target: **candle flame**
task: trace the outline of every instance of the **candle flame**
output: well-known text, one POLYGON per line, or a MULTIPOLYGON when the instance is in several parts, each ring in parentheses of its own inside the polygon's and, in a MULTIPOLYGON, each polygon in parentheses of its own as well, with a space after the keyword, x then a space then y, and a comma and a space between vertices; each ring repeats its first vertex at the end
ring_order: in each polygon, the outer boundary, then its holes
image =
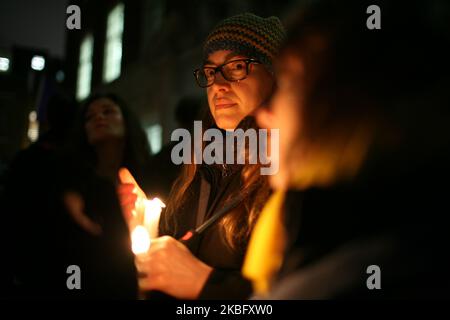
POLYGON ((158 198, 154 198, 150 200, 143 198, 139 198, 136 204, 136 208, 144 208, 143 212, 140 210, 143 214, 143 223, 136 226, 133 230, 131 234, 132 250, 135 255, 142 254, 147 252, 150 246, 150 239, 158 236, 158 232, 159 220, 162 209, 166 205, 158 198))
POLYGON ((132 246, 132 250, 135 255, 142 254, 147 252, 150 246, 150 238, 149 234, 144 226, 139 225, 134 228, 134 229, 131 234, 132 246))
POLYGON ((135 255, 146 253, 150 246, 150 239, 158 237, 159 221, 161 212, 165 205, 160 199, 155 198, 148 200, 145 194, 127 168, 120 168, 119 173, 120 183, 130 184, 134 185, 133 192, 137 197, 134 208, 131 213, 132 213, 131 219, 127 222, 129 226, 130 230, 132 230, 131 234, 132 250, 135 255))

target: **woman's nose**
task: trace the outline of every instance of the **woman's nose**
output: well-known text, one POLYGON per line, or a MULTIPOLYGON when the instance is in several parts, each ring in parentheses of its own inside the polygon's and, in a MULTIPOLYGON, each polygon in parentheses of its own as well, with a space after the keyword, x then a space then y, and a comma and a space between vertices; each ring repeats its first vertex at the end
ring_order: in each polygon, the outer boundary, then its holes
POLYGON ((95 114, 94 119, 95 120, 101 120, 105 118, 105 114, 103 112, 99 112, 95 114))
POLYGON ((213 85, 212 86, 216 88, 216 89, 220 91, 227 90, 230 88, 230 81, 226 80, 222 75, 220 72, 217 72, 215 76, 213 85))

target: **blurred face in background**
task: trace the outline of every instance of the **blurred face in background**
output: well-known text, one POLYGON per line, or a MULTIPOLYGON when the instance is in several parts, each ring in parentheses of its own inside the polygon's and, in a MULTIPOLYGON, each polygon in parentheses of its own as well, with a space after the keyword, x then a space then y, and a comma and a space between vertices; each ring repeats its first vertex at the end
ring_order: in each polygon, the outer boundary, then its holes
MULTIPOLYGON (((351 91, 351 95, 346 95, 348 88, 342 89, 329 73, 333 74, 333 71, 321 73, 317 71, 322 64, 322 60, 318 60, 318 54, 313 54, 315 61, 308 64, 304 53, 287 51, 279 59, 276 72, 278 89, 274 92, 269 108, 260 110, 257 115, 258 124, 264 128, 280 128, 280 133, 278 174, 268 177, 272 187, 276 189, 305 189, 313 186, 320 187, 329 186, 343 180, 348 181, 356 177, 363 163, 369 147, 373 138, 373 125, 369 105, 366 99, 360 98, 357 84, 353 84, 355 89, 351 91), (321 86, 327 83, 326 90, 321 86)), ((318 49, 312 53, 319 52, 324 47, 318 42, 318 49)), ((277 158, 272 155, 272 160, 277 158)))
POLYGON ((276 74, 277 80, 277 88, 272 97, 269 108, 260 109, 257 114, 257 122, 260 127, 270 129, 279 129, 280 138, 279 145, 279 156, 272 155, 272 161, 278 161, 279 170, 277 174, 269 176, 269 180, 272 187, 276 189, 284 189, 288 187, 290 177, 292 173, 292 165, 298 163, 298 147, 301 128, 301 112, 303 105, 303 97, 304 93, 301 89, 303 80, 303 65, 299 58, 292 55, 284 55, 279 62, 276 74))
POLYGON ((94 147, 106 142, 112 141, 123 140, 125 133, 125 126, 122 112, 119 106, 109 98, 101 98, 92 102, 88 107, 85 116, 85 127, 87 139, 89 144, 94 147))
MULTIPOLYGON (((272 92, 274 81, 272 76, 262 64, 249 63, 248 68, 248 74, 245 79, 237 81, 229 81, 225 80, 219 71, 215 75, 215 80, 213 84, 207 88, 207 93, 209 108, 218 127, 224 129, 235 129, 241 120, 255 111, 259 107, 264 104, 272 92)), ((238 55, 231 51, 227 50, 221 50, 210 54, 203 67, 216 67, 231 61, 246 58, 246 56, 238 55)))

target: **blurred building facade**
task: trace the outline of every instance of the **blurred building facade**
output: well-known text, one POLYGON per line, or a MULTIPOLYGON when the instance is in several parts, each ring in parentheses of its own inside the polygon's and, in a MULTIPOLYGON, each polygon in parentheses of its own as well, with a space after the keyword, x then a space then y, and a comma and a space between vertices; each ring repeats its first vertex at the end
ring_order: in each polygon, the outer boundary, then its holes
POLYGON ((9 162, 18 150, 26 147, 37 139, 39 134, 39 129, 45 130, 45 121, 41 121, 45 115, 45 103, 49 93, 56 86, 64 81, 63 60, 58 57, 53 57, 44 49, 15 46, 11 48, 0 48, 0 156, 0 160, 5 163, 9 162))

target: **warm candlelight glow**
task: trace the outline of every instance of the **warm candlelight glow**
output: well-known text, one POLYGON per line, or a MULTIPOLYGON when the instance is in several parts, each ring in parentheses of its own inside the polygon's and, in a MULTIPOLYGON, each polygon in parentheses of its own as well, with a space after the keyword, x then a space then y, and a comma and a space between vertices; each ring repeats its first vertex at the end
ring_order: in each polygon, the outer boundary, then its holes
POLYGON ((150 248, 150 239, 158 237, 159 221, 161 212, 165 205, 158 197, 150 200, 140 196, 136 202, 136 214, 135 216, 139 222, 136 225, 131 234, 132 246, 132 250, 135 255, 144 253, 150 248))
POLYGON ((131 232, 132 250, 135 255, 146 253, 150 246, 150 239, 158 237, 159 222, 162 209, 166 206, 159 198, 155 198, 148 200, 145 194, 129 171, 125 168, 121 168, 119 171, 119 176, 121 183, 133 184, 134 188, 132 192, 137 195, 137 197, 131 219, 127 221, 131 232))
POLYGON ((135 227, 131 234, 132 246, 132 250, 135 255, 143 254, 147 252, 150 246, 150 237, 148 233, 146 228, 144 226, 138 225, 140 226, 135 227))
POLYGON ((155 238, 158 237, 159 222, 162 209, 166 206, 158 197, 153 199, 144 201, 145 209, 143 223, 146 227, 149 233, 151 238, 155 238))

